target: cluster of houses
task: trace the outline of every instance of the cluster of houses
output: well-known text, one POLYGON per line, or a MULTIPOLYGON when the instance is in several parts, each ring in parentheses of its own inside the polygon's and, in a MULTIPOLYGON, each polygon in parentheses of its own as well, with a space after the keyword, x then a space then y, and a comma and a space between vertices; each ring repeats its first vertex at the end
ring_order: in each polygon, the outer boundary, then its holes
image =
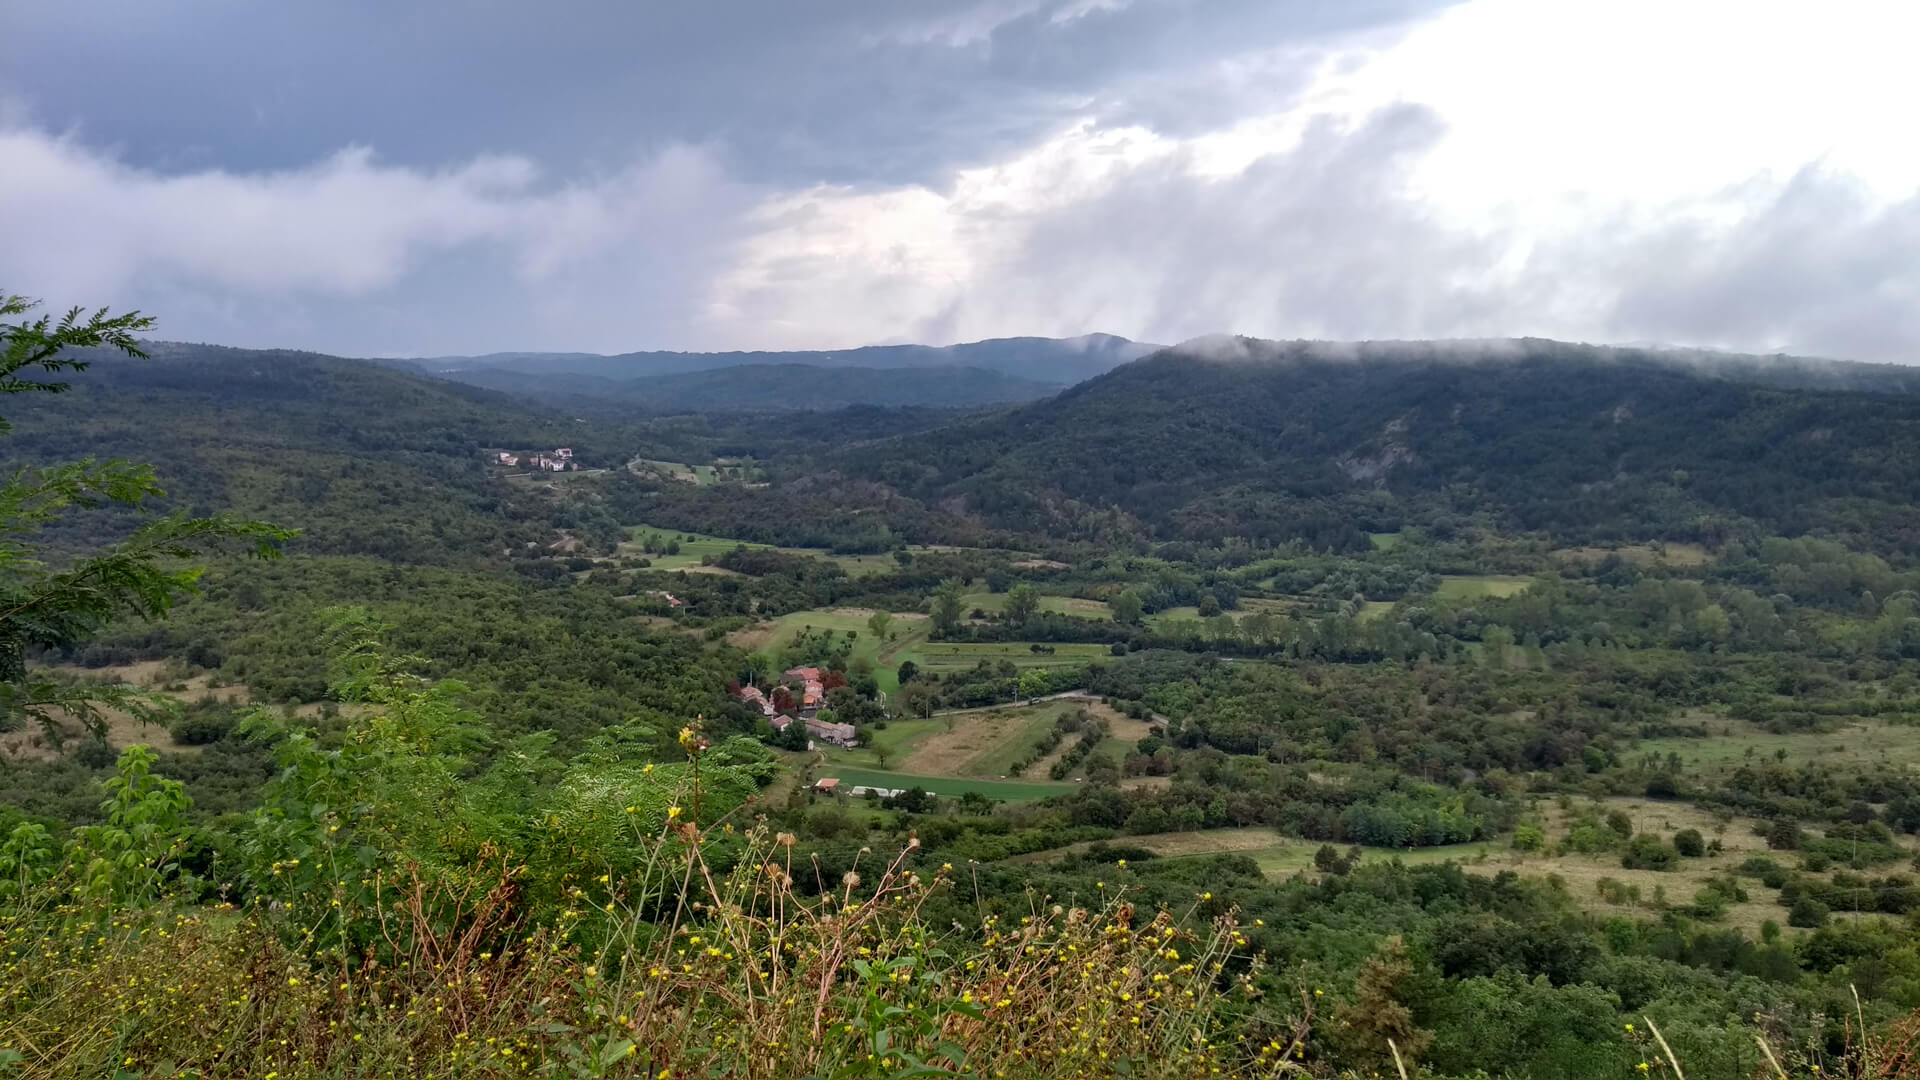
POLYGON ((826 698, 822 669, 808 666, 792 668, 783 673, 781 680, 791 707, 783 711, 761 688, 749 686, 740 688, 736 693, 741 700, 758 709, 776 731, 784 732, 791 723, 800 722, 811 740, 849 748, 855 744, 856 730, 853 724, 821 721, 817 715, 826 698))
POLYGON ((549 452, 518 455, 508 451, 499 451, 494 455, 495 464, 514 468, 523 464, 536 471, 560 472, 565 471, 577 471, 579 466, 573 459, 573 449, 562 447, 549 452))

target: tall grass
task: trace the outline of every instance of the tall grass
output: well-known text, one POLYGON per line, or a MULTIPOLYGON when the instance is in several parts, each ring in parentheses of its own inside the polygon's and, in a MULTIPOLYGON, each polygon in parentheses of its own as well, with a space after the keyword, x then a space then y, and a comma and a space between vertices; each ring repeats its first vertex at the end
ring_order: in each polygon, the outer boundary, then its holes
POLYGON ((1253 1077, 1302 1070, 1309 1005, 1257 1002, 1252 977, 1259 962, 1231 915, 1192 923, 1170 911, 1140 911, 1120 893, 1095 906, 1056 905, 1034 896, 1023 918, 985 917, 977 927, 932 927, 922 913, 930 896, 969 884, 949 866, 919 868, 918 841, 824 883, 789 835, 727 821, 702 828, 677 800, 662 828, 630 835, 643 852, 638 873, 579 882, 557 913, 524 904, 519 868, 505 858, 436 878, 413 866, 377 871, 369 902, 285 904, 264 898, 242 907, 158 899, 134 905, 77 890, 64 872, 11 899, 0 925, 0 1076, 61 1077, 719 1077, 1253 1077), (357 935, 329 934, 309 913, 362 924, 357 935), (717 868, 707 853, 724 847, 729 864, 717 868), (315 942, 364 940, 352 951, 315 942))

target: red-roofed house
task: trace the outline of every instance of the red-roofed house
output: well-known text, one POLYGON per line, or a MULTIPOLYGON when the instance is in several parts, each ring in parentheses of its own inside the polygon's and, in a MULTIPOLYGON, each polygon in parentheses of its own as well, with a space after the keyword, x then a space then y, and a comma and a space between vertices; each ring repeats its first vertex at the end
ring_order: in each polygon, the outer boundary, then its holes
POLYGON ((784 672, 782 678, 787 681, 816 682, 822 679, 821 668, 808 666, 791 668, 784 672))
POLYGON ((831 793, 835 792, 841 782, 838 778, 822 778, 817 780, 814 786, 816 790, 826 793, 831 793))
MULTIPOLYGON (((772 720, 777 714, 777 710, 758 687, 743 687, 737 694, 746 703, 758 709, 766 717, 772 720)), ((782 723, 776 727, 785 727, 782 723)))

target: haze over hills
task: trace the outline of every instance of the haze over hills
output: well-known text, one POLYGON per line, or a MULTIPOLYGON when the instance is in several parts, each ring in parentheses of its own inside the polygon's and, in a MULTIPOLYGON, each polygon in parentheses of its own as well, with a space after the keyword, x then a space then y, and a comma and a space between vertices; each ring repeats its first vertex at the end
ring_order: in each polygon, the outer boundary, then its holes
POLYGON ((508 352, 474 356, 446 356, 400 361, 453 379, 475 369, 504 369, 532 374, 590 375, 616 380, 702 371, 746 365, 803 365, 833 368, 978 368, 1036 381, 1066 385, 1097 375, 1156 350, 1161 347, 1099 332, 1072 338, 1011 337, 945 346, 909 345, 870 346, 838 350, 725 352, 716 353, 653 351, 607 355, 576 353, 508 352))

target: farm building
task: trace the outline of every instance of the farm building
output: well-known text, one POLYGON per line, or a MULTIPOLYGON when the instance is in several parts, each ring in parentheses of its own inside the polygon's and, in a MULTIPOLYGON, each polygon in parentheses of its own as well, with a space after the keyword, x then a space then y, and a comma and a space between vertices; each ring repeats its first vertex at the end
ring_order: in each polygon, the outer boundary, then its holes
POLYGON ((843 747, 850 747, 855 744, 857 733, 854 725, 845 723, 827 723, 809 717, 805 722, 808 735, 820 741, 843 747))
POLYGON ((759 688, 749 686, 741 689, 737 696, 745 703, 759 710, 764 717, 774 721, 776 730, 784 730, 786 718, 776 719, 777 711, 771 702, 759 688))
POLYGON ((836 792, 840 783, 839 778, 822 778, 817 780, 814 786, 815 790, 825 793, 831 794, 836 792))

